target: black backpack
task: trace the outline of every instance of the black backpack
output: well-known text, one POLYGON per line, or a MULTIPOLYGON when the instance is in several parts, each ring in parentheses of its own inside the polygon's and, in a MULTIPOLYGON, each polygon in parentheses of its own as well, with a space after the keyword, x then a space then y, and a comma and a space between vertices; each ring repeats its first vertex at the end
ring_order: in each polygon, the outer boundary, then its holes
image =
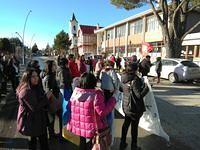
POLYGON ((144 102, 143 99, 138 99, 134 92, 132 88, 132 81, 130 85, 130 89, 129 93, 127 106, 128 110, 130 113, 131 117, 141 117, 143 113, 145 110, 144 102))

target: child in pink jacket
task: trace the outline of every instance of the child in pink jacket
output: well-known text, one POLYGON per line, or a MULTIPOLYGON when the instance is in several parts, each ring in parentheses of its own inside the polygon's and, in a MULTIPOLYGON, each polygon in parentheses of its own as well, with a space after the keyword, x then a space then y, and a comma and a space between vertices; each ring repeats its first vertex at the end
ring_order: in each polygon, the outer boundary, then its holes
POLYGON ((69 103, 69 107, 71 108, 71 117, 67 125, 67 129, 71 132, 75 134, 80 136, 80 149, 83 150, 91 149, 91 139, 95 136, 96 128, 96 123, 97 125, 100 130, 109 127, 106 121, 106 117, 113 109, 117 100, 113 97, 112 97, 105 103, 103 92, 99 89, 95 89, 97 81, 97 80, 93 74, 89 73, 85 73, 81 76, 80 87, 80 88, 76 87, 74 90, 69 103), (90 140, 90 141, 87 145, 86 143, 86 138, 90 140), (94 113, 96 117, 96 119, 95 120, 94 113))

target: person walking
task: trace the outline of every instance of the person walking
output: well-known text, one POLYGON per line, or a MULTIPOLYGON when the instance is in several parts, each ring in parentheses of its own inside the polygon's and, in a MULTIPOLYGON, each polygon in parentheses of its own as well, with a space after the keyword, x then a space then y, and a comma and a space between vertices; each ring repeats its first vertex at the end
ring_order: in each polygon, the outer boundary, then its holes
POLYGON ((19 105, 17 119, 17 131, 21 133, 23 135, 32 137, 31 138, 31 139, 29 147, 31 150, 36 150, 37 148, 37 138, 39 139, 40 147, 41 150, 49 150, 47 134, 47 110, 50 103, 51 98, 52 94, 50 91, 45 94, 39 85, 39 77, 35 69, 27 69, 23 74, 22 78, 19 85, 16 90, 16 94, 18 99, 19 105))
POLYGON ((113 95, 106 103, 105 100, 104 95, 102 91, 100 89, 96 89, 97 80, 93 74, 91 73, 85 73, 81 76, 80 87, 80 88, 76 87, 74 90, 72 95, 70 99, 71 112, 71 116, 69 121, 67 125, 67 130, 79 136, 80 136, 80 144, 79 149, 82 150, 91 150, 92 143, 92 139, 96 134, 96 126, 98 127, 99 131, 102 131, 108 127, 108 125, 105 120, 106 120, 106 116, 112 111, 115 105, 116 101, 116 100, 113 95), (90 141, 87 144, 86 141, 90 141))
POLYGON ((140 118, 145 110, 145 108, 143 98, 147 93, 148 91, 149 90, 147 85, 143 83, 143 80, 137 76, 138 65, 135 63, 131 64, 128 64, 126 68, 126 72, 122 75, 122 81, 124 94, 124 97, 122 105, 125 116, 124 122, 122 127, 121 138, 120 146, 120 150, 124 150, 127 146, 126 139, 128 129, 131 123, 131 135, 132 139, 131 146, 131 150, 140 150, 141 148, 137 146, 138 126, 140 118))

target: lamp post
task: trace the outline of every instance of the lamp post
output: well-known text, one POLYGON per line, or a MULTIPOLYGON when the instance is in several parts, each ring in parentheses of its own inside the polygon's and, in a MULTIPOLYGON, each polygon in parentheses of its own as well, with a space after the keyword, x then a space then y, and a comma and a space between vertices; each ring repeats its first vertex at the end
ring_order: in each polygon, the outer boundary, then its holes
MULTIPOLYGON (((29 10, 29 11, 26 17, 23 30, 23 35, 21 39, 22 39, 23 49, 22 47, 23 51, 23 55, 21 56, 23 56, 22 63, 24 66, 25 62, 25 52, 24 41, 24 37, 26 25, 27 21, 29 16, 32 11, 33 10, 29 10)), ((19 33, 17 31, 16 34, 17 34, 21 37, 19 33)))
POLYGON ((23 42, 23 39, 21 35, 17 32, 15 32, 20 38, 21 42, 23 42))

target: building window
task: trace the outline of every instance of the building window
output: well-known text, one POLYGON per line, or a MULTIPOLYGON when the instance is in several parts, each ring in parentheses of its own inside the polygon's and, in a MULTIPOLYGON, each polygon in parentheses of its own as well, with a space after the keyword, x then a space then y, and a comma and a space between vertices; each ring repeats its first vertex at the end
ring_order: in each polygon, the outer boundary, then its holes
POLYGON ((113 39, 113 29, 109 30, 106 32, 106 39, 108 40, 109 39, 113 39))
POLYGON ((123 25, 116 28, 116 37, 121 37, 125 36, 126 26, 127 25, 123 25))
POLYGON ((154 17, 148 17, 147 20, 147 32, 150 32, 155 31, 159 29, 159 25, 156 17, 152 16, 154 17))
POLYGON ((141 20, 143 19, 139 20, 130 24, 130 35, 142 33, 143 24, 143 20, 141 20))

